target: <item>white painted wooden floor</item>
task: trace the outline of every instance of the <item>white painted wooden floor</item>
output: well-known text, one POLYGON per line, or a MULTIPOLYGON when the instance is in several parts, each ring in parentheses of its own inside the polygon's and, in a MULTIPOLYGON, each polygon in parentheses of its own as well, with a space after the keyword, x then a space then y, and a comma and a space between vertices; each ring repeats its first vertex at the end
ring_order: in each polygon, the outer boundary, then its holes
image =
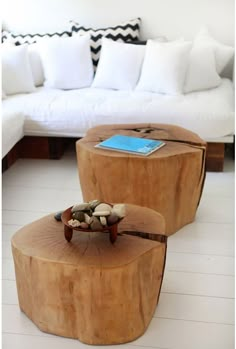
MULTIPOLYGON (((233 160, 227 158, 224 173, 207 173, 204 191, 195 222, 186 226, 169 238, 166 268, 159 304, 152 320, 145 334, 133 342, 119 346, 123 349, 143 349, 148 347, 162 349, 234 349, 234 164, 233 160)), ((56 212, 82 200, 76 164, 75 153, 70 151, 60 160, 19 160, 8 170, 3 174, 2 195, 2 232, 3 246, 2 299, 3 303, 2 310, 3 349, 81 349, 89 347, 78 341, 46 334, 37 329, 35 325, 19 310, 15 282, 14 267, 11 253, 10 240, 13 234, 22 226, 51 212, 56 212)))

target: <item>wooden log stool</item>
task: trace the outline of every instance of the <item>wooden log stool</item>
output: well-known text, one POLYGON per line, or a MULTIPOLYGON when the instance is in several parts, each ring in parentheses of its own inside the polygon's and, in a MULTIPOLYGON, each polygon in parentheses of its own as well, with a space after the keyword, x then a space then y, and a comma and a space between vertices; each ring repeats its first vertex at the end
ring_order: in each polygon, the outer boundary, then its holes
POLYGON ((143 124, 129 125, 102 125, 90 129, 84 138, 76 142, 77 160, 81 187, 84 201, 88 201, 94 198, 107 202, 119 202, 135 204, 151 208, 159 212, 164 216, 166 224, 166 234, 170 235, 194 220, 196 212, 202 193, 205 177, 206 144, 198 135, 178 126, 158 124, 143 124), (147 157, 96 148, 93 146, 115 134, 120 134, 145 138, 164 140, 166 145, 147 157))
POLYGON ((55 220, 53 215, 49 215, 26 226, 17 232, 12 239, 12 248, 14 260, 19 304, 22 311, 43 331, 58 335, 77 339, 88 344, 113 344, 129 342, 143 334, 152 318, 158 301, 164 272, 166 254, 167 238, 164 234, 165 229, 163 217, 154 210, 133 205, 126 205, 126 216, 119 224, 119 234, 115 244, 110 244, 108 233, 96 232, 74 232, 71 242, 67 242, 64 237, 63 223, 55 220))

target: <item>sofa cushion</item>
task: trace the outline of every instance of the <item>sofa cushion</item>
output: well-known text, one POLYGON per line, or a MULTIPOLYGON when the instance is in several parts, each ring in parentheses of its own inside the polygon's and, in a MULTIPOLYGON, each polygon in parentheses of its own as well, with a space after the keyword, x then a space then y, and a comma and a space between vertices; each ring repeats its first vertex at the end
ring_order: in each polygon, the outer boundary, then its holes
POLYGON ((74 35, 76 36, 65 38, 51 38, 40 42, 40 54, 44 70, 45 78, 45 86, 62 89, 71 89, 87 87, 91 85, 93 78, 93 69, 91 56, 89 43, 90 35, 79 36, 81 35, 74 35))
POLYGON ((139 78, 140 73, 143 60, 145 52, 145 46, 141 45, 135 45, 113 41, 104 37, 102 40, 102 46, 101 53, 95 77, 93 82, 92 87, 108 88, 122 90, 130 90, 134 89, 139 78))
POLYGON ((29 45, 28 46, 29 59, 33 76, 35 86, 39 86, 43 85, 45 79, 44 74, 41 57, 40 58, 39 45, 38 43, 34 43, 29 45))
POLYGON ((35 88, 28 54, 28 49, 27 45, 17 46, 19 47, 6 45, 2 44, 2 86, 4 91, 6 95, 21 93, 33 92, 35 88))
POLYGON ((152 40, 148 40, 143 64, 140 79, 136 88, 137 90, 176 95, 182 93, 185 79, 191 45, 191 43, 182 41, 178 41, 162 43, 152 40))
POLYGON ((234 53, 234 48, 230 46, 222 44, 220 42, 213 38, 209 32, 207 27, 203 27, 196 36, 195 38, 195 42, 208 47, 212 47, 214 49, 216 61, 216 69, 219 75, 220 75, 233 57, 234 53))
POLYGON ((24 130, 23 132, 24 124, 24 117, 22 113, 16 112, 7 111, 3 111, 2 114, 2 159, 12 148, 24 135, 24 130))
POLYGON ((184 89, 184 92, 187 93, 194 91, 199 91, 216 87, 221 83, 221 79, 216 70, 216 66, 214 50, 210 47, 205 46, 197 43, 195 43, 192 48, 190 52, 189 60, 184 89))
POLYGON ((93 64, 95 69, 96 69, 99 59, 101 47, 101 41, 102 37, 111 38, 109 39, 120 41, 133 41, 139 39, 139 34, 141 21, 140 17, 132 20, 122 23, 116 26, 109 27, 96 29, 85 27, 81 25, 74 21, 71 21, 71 26, 72 36, 77 33, 81 35, 88 34, 90 35, 90 44, 92 55, 93 64))
POLYGON ((21 111, 25 116, 25 122, 24 127, 26 135, 79 137, 84 136, 88 128, 101 124, 143 123, 143 122, 171 124, 181 126, 197 133, 201 138, 208 140, 234 134, 234 91, 232 81, 228 79, 222 79, 222 84, 214 89, 174 96, 140 91, 116 91, 109 89, 88 88, 66 91, 41 87, 31 94, 9 96, 6 100, 2 101, 2 111, 21 111))

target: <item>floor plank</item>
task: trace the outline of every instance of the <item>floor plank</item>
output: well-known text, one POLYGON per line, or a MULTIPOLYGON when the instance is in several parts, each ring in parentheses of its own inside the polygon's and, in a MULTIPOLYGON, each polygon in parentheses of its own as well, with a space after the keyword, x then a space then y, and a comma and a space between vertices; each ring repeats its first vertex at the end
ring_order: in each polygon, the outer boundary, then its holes
POLYGON ((203 196, 202 198, 196 214, 196 222, 221 223, 234 223, 234 197, 217 197, 203 196))
POLYGON ((234 326, 230 325, 189 321, 173 320, 167 319, 153 318, 145 334, 132 343, 143 346, 151 346, 155 343, 154 347, 157 346, 174 349, 221 349, 225 348, 230 349, 234 349, 234 326))
POLYGON ((206 223, 194 222, 184 227, 175 234, 168 238, 168 252, 191 253, 196 254, 211 255, 226 256, 233 257, 235 251, 234 237, 235 231, 234 224, 224 223, 206 223))
POLYGON ((6 225, 11 224, 15 224, 23 226, 32 222, 54 211, 45 211, 42 209, 37 211, 33 211, 29 210, 29 211, 23 209, 21 210, 9 210, 11 209, 5 210, 3 208, 2 213, 2 223, 6 225))
MULTIPOLYGON (((109 349, 119 348, 126 349, 145 349, 148 347, 138 345, 130 344, 126 344, 113 346, 109 345, 103 346, 89 346, 82 343, 77 340, 69 339, 66 338, 53 336, 47 337, 23 335, 7 333, 4 333, 2 337, 3 349, 9 348, 20 349, 40 349, 44 348, 57 349, 86 349, 90 348, 109 349)), ((171 349, 171 348, 156 346, 158 345, 153 345, 152 348, 159 349, 171 349)))
POLYGON ((162 292, 174 293, 181 294, 194 295, 214 297, 227 298, 234 298, 234 277, 230 276, 219 275, 211 274, 203 274, 187 272, 165 271, 162 288, 162 292))
POLYGON ((2 279, 5 280, 15 280, 15 276, 14 263, 12 258, 4 258, 2 261, 2 279))
POLYGON ((43 336, 50 337, 50 335, 39 330, 35 324, 22 312, 21 311, 18 305, 3 305, 2 308, 2 315, 4 319, 4 321, 2 325, 2 329, 3 333, 11 333, 29 335, 43 336))
POLYGON ((166 266, 165 270, 172 271, 179 271, 196 273, 213 274, 225 275, 234 276, 234 258, 232 257, 209 255, 206 254, 202 255, 187 253, 179 252, 181 253, 171 252, 169 251, 167 255, 166 266))
POLYGON ((13 235, 14 235, 16 231, 23 227, 23 225, 15 224, 2 224, 2 241, 10 241, 13 235))
MULTIPOLYGON (((3 210, 14 210, 16 211, 21 210, 35 212, 43 211, 50 212, 64 210, 72 205, 83 201, 81 191, 80 189, 66 189, 60 190, 56 189, 42 188, 16 187, 11 186, 2 189, 2 194, 5 198, 2 204, 3 210), (7 195, 4 194, 7 190, 7 195)), ((15 221, 11 222, 15 224, 15 221)))
POLYGON ((17 293, 16 282, 13 280, 3 280, 2 283, 2 304, 4 305, 8 304, 11 305, 18 305, 18 298, 17 293))
POLYGON ((169 319, 178 319, 194 321, 207 322, 227 324, 234 324, 234 300, 225 298, 203 297, 202 296, 175 294, 161 293, 158 305, 155 312, 154 317, 157 317, 169 319))

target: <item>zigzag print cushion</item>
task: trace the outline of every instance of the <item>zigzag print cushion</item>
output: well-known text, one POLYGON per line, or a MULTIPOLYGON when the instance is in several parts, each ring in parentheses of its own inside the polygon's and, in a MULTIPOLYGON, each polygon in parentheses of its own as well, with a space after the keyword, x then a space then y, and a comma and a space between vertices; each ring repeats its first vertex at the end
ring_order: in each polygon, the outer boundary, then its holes
POLYGON ((8 42, 17 45, 27 44, 31 44, 39 41, 40 39, 48 37, 48 38, 55 37, 69 37, 73 34, 71 32, 67 31, 51 33, 39 34, 18 34, 11 32, 7 31, 3 31, 2 34, 2 42, 8 42))
POLYGON ((90 34, 90 44, 94 69, 96 69, 99 59, 101 47, 101 41, 102 37, 110 38, 110 39, 123 42, 130 41, 135 41, 139 39, 140 26, 141 22, 141 18, 137 18, 113 27, 101 28, 98 29, 88 28, 82 26, 76 22, 70 20, 71 26, 72 36, 77 33, 81 35, 90 34))
POLYGON ((2 42, 6 41, 8 36, 9 32, 5 30, 2 30, 1 33, 1 42, 2 42))

